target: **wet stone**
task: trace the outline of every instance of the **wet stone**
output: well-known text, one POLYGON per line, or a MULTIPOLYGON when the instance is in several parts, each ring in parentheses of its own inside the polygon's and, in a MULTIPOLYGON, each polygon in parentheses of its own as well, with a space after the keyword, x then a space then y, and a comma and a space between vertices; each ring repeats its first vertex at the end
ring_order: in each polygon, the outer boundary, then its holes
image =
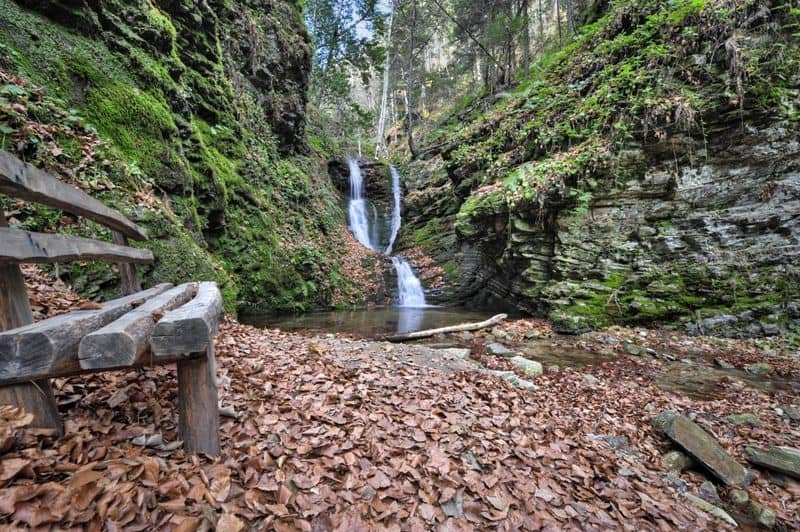
POLYGON ((487 344, 486 349, 489 354, 493 355, 507 358, 511 358, 515 356, 514 352, 504 345, 496 342, 487 344))
POLYGON ((698 495, 705 500, 710 503, 716 505, 721 505, 722 503, 716 488, 712 482, 708 481, 704 481, 701 485, 698 490, 698 495))
POLYGON ((698 425, 686 417, 669 412, 663 412, 653 418, 652 423, 655 428, 663 433, 728 486, 745 486, 750 482, 751 477, 747 469, 731 457, 718 443, 715 439, 698 425))
POLYGON ((543 367, 541 363, 526 358, 521 356, 516 356, 510 359, 510 362, 523 371, 528 376, 537 376, 543 374, 543 367))

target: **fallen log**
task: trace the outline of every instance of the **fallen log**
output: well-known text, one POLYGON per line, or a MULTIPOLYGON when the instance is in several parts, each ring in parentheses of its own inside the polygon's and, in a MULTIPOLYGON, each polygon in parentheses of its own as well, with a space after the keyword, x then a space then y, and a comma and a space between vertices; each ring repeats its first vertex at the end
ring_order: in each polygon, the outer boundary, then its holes
POLYGON ((401 342, 431 337, 438 334, 443 334, 456 332, 473 331, 490 327, 499 323, 508 317, 506 314, 498 314, 489 319, 482 322, 462 324, 439 328, 434 329, 430 329, 407 333, 385 337, 381 340, 392 342, 401 342))

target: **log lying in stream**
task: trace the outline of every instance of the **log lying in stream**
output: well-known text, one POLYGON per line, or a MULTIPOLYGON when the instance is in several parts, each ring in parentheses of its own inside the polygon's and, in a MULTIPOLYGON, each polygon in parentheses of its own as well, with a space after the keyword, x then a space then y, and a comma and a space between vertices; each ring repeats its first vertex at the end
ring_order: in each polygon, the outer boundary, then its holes
POLYGON ((434 329, 430 329, 390 336, 381 339, 391 342, 401 342, 431 337, 438 334, 479 330, 495 325, 507 318, 507 314, 498 314, 489 319, 482 322, 462 324, 439 328, 434 329))

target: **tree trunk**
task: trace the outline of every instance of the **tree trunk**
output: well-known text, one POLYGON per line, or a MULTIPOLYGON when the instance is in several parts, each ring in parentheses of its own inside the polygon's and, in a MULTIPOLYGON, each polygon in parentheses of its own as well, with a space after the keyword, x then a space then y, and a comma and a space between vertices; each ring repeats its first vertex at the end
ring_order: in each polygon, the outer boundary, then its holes
POLYGON ((567 14, 567 24, 568 30, 570 34, 574 34, 575 30, 574 9, 574 0, 566 0, 567 14))
POLYGON ((410 43, 408 53, 408 62, 406 72, 406 127, 407 141, 412 160, 416 158, 417 152, 413 137, 414 118, 413 118, 415 106, 414 99, 414 86, 415 82, 414 69, 414 58, 416 43, 417 13, 417 0, 412 0, 412 17, 410 29, 410 43))
POLYGON ((544 32, 543 11, 542 0, 538 0, 538 36, 540 48, 540 57, 543 57, 545 52, 545 39, 544 32))
POLYGON ((523 66, 527 74, 530 69, 531 63, 531 42, 530 25, 529 4, 529 0, 523 0, 521 4, 521 14, 524 26, 522 38, 523 40, 523 66))
POLYGON ((376 155, 381 156, 387 156, 388 152, 385 139, 385 133, 388 116, 388 104, 390 76, 391 60, 391 48, 392 30, 394 15, 394 6, 390 3, 390 14, 388 24, 386 46, 386 56, 384 61, 383 82, 381 98, 380 111, 377 134, 376 155))
POLYGON ((424 330, 385 337, 383 340, 391 342, 400 342, 430 337, 439 334, 444 334, 448 333, 478 330, 496 325, 508 317, 506 314, 498 314, 489 319, 482 322, 474 323, 469 323, 439 328, 424 330))
POLYGON ((560 49, 563 45, 563 41, 562 28, 561 17, 560 4, 559 0, 555 0, 555 11, 558 31, 559 47, 560 49))

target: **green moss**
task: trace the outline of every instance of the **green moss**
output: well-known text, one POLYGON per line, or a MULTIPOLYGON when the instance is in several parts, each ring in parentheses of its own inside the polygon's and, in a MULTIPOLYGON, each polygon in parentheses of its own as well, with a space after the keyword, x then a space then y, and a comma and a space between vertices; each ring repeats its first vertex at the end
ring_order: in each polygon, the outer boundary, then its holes
POLYGON ((195 170, 195 179, 201 181, 209 180, 224 194, 220 200, 224 203, 230 200, 231 190, 242 187, 244 183, 242 176, 239 171, 240 162, 232 158, 227 154, 242 155, 243 151, 242 145, 231 138, 231 130, 225 126, 211 126, 199 117, 193 117, 191 123, 191 130, 193 137, 196 141, 195 145, 197 152, 193 166, 195 170))
POLYGON ((413 231, 410 238, 413 246, 422 246, 427 247, 434 246, 440 239, 443 233, 441 219, 435 218, 429 221, 423 226, 413 231))
POLYGON ((170 18, 165 15, 155 6, 148 1, 148 5, 146 12, 147 19, 151 26, 170 37, 173 44, 177 36, 177 31, 170 18))
POLYGON ((459 211, 456 216, 455 225, 455 229, 458 234, 465 238, 475 237, 485 231, 480 221, 489 218, 493 218, 508 212, 508 208, 504 194, 503 189, 496 189, 484 194, 476 194, 469 197, 461 206, 459 211))
POLYGON ((150 275, 154 282, 179 284, 188 280, 199 281, 213 281, 218 284, 223 294, 225 313, 236 313, 238 298, 238 288, 236 284, 221 267, 215 267, 204 250, 203 250, 184 233, 174 238, 148 241, 145 246, 153 251, 155 258, 155 263, 150 275))
POLYGON ((88 95, 86 105, 86 117, 102 135, 110 138, 126 159, 137 162, 146 174, 157 175, 169 160, 170 138, 177 133, 177 129, 167 105, 146 92, 119 82, 114 81, 91 90, 88 95))

